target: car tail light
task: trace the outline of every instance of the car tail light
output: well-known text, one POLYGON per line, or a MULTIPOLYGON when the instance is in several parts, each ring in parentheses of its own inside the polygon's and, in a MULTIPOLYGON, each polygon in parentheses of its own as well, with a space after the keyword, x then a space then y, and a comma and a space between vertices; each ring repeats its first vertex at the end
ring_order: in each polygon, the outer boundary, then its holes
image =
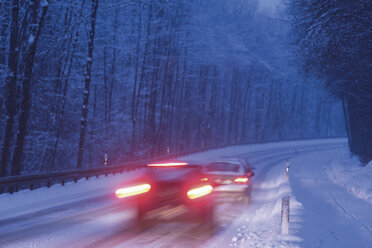
POLYGON ((211 185, 206 185, 204 186, 203 186, 189 190, 187 193, 188 198, 190 199, 194 199, 210 194, 212 192, 213 188, 211 185))
POLYGON ((201 178, 200 181, 208 181, 209 179, 205 177, 206 178, 201 178))
POLYGON ((116 191, 115 193, 118 198, 123 198, 136 195, 142 194, 147 192, 151 189, 151 185, 149 184, 143 184, 141 185, 133 186, 131 187, 121 188, 117 190, 116 191))
POLYGON ((233 181, 236 183, 247 183, 249 179, 246 177, 240 177, 238 178, 237 178, 233 181))
POLYGON ((169 167, 180 166, 184 166, 188 164, 189 163, 183 162, 170 162, 168 163, 155 163, 149 164, 146 166, 151 167, 169 167))

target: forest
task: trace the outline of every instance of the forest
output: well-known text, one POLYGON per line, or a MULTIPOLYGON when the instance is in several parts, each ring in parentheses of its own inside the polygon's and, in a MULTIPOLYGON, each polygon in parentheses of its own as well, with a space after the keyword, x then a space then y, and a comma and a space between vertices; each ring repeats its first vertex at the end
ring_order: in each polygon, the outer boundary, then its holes
POLYGON ((345 124, 351 152, 359 157, 362 163, 366 164, 372 160, 372 46, 372 2, 368 0, 345 1, 325 0, 290 0, 288 7, 292 21, 292 29, 303 65, 306 71, 323 80, 324 85, 328 92, 335 96, 342 102, 345 119, 345 124))
MULTIPOLYGON (((108 157, 108 166, 185 151, 218 146, 282 140, 349 136, 352 149, 356 154, 371 154, 371 93, 371 14, 369 1, 354 1, 367 4, 370 11, 342 6, 342 1, 292 1, 273 11, 262 9, 257 0, 215 0, 211 1, 189 0, 13 0, 0 2, 0 147, 1 153, 0 176, 31 174, 78 168, 104 167, 104 157, 108 157), (365 21, 365 27, 332 22, 332 17, 340 8, 355 17, 357 10, 364 13, 357 17, 365 21), (346 32, 339 40, 334 39, 332 31, 341 29, 346 32), (345 39, 353 48, 351 53, 344 49, 345 39), (329 3, 329 10, 316 11, 323 4, 329 3), (364 139, 370 146, 361 145, 360 139, 364 139), (351 59, 344 63, 344 55, 351 59), (366 31, 356 35, 357 30, 366 31)), ((343 18, 349 18, 341 11, 343 18)))

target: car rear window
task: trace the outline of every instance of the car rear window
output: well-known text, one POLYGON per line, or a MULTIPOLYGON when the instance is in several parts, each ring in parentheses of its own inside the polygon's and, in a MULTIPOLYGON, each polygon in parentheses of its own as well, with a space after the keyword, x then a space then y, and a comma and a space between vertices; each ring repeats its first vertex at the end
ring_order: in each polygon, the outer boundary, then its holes
POLYGON ((168 181, 186 179, 195 174, 200 173, 200 168, 191 166, 186 166, 182 167, 149 167, 149 169, 147 173, 155 180, 164 181, 168 181))
POLYGON ((223 162, 219 162, 217 163, 211 163, 207 165, 205 169, 207 173, 208 172, 239 172, 240 166, 236 164, 227 163, 223 162))

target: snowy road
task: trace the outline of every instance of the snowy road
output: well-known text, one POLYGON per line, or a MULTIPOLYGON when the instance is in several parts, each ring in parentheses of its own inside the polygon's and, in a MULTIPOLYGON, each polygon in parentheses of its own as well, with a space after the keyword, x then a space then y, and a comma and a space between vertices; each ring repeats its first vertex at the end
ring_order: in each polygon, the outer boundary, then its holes
MULTIPOLYGON (((360 240, 360 247, 372 240, 370 219, 366 220, 365 210, 358 211, 347 205, 347 199, 338 196, 340 188, 332 188, 321 171, 329 156, 333 156, 345 149, 345 140, 334 139, 294 142, 287 142, 259 145, 239 146, 216 150, 190 156, 183 158, 188 160, 206 161, 226 157, 237 157, 245 159, 256 169, 256 175, 253 182, 252 203, 222 204, 216 209, 217 228, 213 231, 209 231, 195 223, 187 222, 187 214, 182 214, 174 218, 167 218, 175 213, 170 211, 163 213, 160 221, 143 230, 136 229, 133 224, 134 210, 127 205, 120 205, 112 196, 112 191, 118 183, 134 175, 111 176, 67 185, 63 187, 56 185, 49 189, 41 189, 33 191, 25 191, 12 195, 0 195, 0 247, 192 247, 228 247, 232 246, 243 247, 323 247, 338 243, 328 237, 333 234, 342 242, 342 225, 337 225, 336 230, 332 230, 332 221, 351 221, 350 231, 355 230, 355 225, 361 230, 356 237, 360 240), (281 197, 291 194, 291 224, 290 235, 280 235, 280 225, 281 197), (335 217, 324 226, 325 215, 312 218, 314 210, 335 217), (285 174, 285 162, 288 158, 292 163, 289 183, 285 174), (317 164, 317 174, 305 165, 311 161, 317 164), (317 209, 316 201, 320 207, 327 206, 323 212, 317 209)), ((350 236, 355 234, 344 229, 350 236)), ((371 206, 360 204, 361 208, 371 206)))

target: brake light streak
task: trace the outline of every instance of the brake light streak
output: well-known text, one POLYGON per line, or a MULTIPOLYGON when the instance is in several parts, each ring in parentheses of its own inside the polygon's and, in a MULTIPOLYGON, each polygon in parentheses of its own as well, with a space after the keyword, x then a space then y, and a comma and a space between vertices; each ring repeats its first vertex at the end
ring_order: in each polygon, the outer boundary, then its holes
POLYGON ((183 162, 172 162, 170 163, 157 163, 149 164, 146 166, 151 167, 165 167, 180 166, 184 166, 188 164, 189 163, 183 162))
POLYGON ((136 195, 145 193, 151 190, 151 185, 149 184, 143 184, 141 185, 133 186, 131 187, 121 188, 117 190, 116 191, 115 193, 118 198, 123 198, 136 195))
POLYGON ((245 177, 241 177, 243 178, 236 178, 234 181, 234 182, 239 183, 244 183, 248 182, 249 179, 245 177))
POLYGON ((213 188, 211 185, 206 185, 204 186, 203 186, 189 190, 187 193, 188 198, 190 199, 194 199, 210 194, 212 192, 213 188))

